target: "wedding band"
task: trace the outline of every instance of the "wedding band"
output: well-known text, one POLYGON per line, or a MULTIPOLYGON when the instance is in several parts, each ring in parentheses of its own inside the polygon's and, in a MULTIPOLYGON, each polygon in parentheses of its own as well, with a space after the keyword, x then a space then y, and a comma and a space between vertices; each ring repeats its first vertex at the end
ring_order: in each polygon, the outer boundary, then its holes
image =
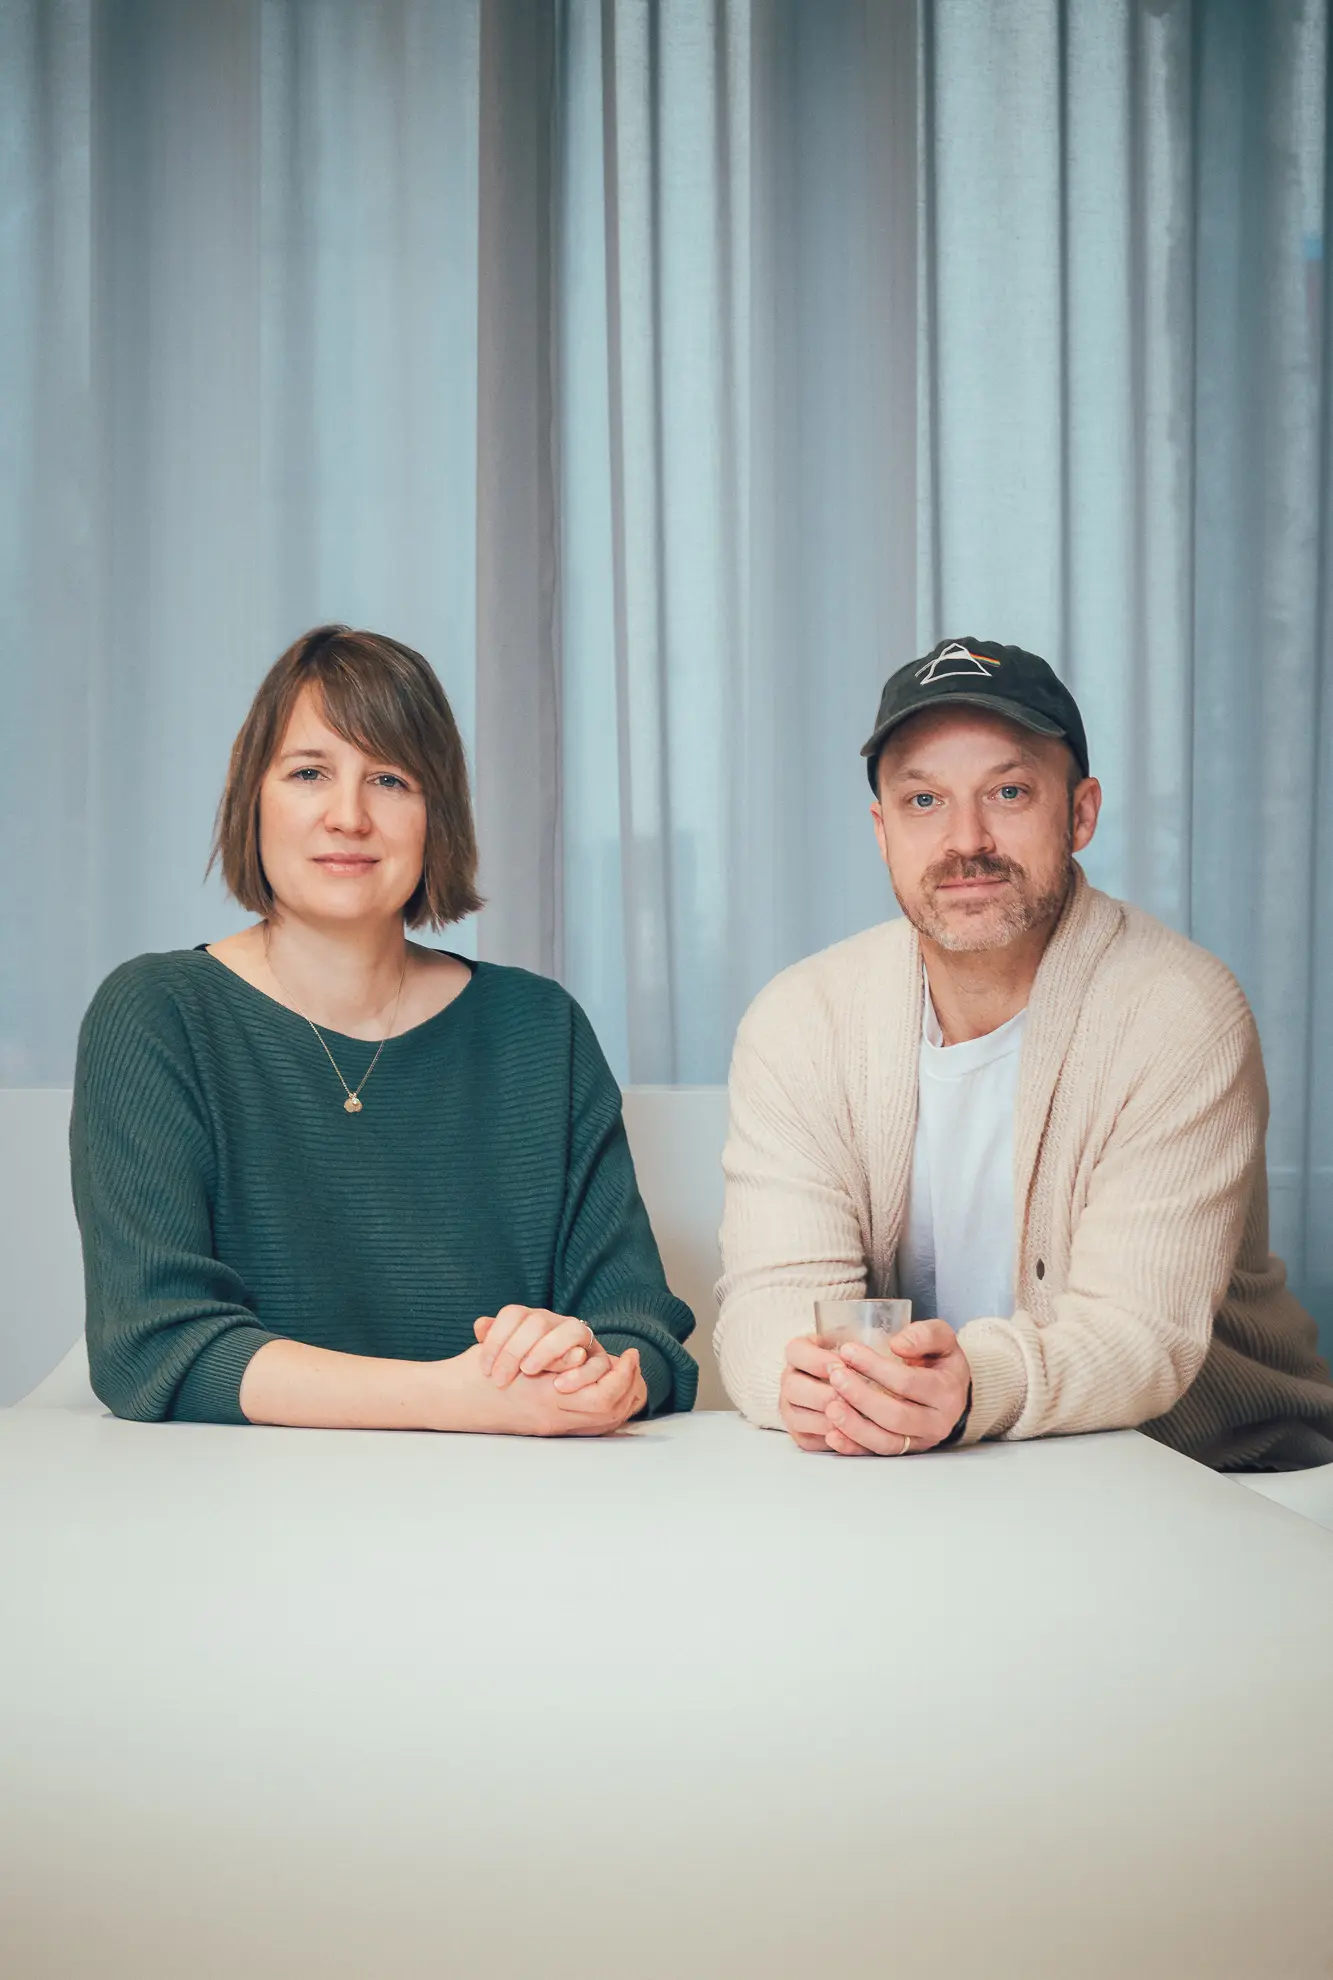
POLYGON ((904 1456, 908 1454, 911 1446, 911 1436, 904 1434, 904 1440, 900 1456, 904 1456))

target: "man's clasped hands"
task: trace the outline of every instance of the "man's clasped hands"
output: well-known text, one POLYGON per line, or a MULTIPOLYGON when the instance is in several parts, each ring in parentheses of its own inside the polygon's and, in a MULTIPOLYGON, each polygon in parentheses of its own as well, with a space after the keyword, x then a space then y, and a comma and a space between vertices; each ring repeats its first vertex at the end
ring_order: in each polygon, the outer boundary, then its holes
POLYGON ((812 1334, 789 1341, 780 1392, 782 1421, 801 1450, 830 1450, 845 1456, 900 1455, 932 1448, 948 1440, 968 1406, 971 1379, 968 1361, 951 1326, 937 1318, 914 1322, 889 1338, 887 1354, 855 1341, 835 1345, 812 1334))
MULTIPOLYGON (((897 1455, 928 1450, 948 1440, 968 1406, 970 1366, 954 1332, 942 1319, 916 1321, 889 1339, 887 1354, 853 1341, 835 1345, 812 1334, 788 1342, 780 1393, 782 1422, 801 1449, 849 1456, 897 1455)), ((477 1347, 467 1352, 485 1427, 514 1434, 600 1436, 619 1427, 646 1406, 647 1394, 636 1348, 610 1353, 584 1321, 514 1303, 476 1321, 477 1347)))

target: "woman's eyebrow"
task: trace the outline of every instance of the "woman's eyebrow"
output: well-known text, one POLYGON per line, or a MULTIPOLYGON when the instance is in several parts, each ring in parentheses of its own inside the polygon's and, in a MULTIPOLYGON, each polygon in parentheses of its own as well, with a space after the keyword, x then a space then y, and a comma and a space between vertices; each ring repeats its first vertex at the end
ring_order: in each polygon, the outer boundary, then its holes
MULTIPOLYGON (((312 747, 284 751, 275 761, 279 765, 291 761, 302 760, 324 762, 332 762, 333 758, 328 750, 312 747)), ((379 759, 362 750, 368 761, 381 769, 391 769, 396 774, 409 776, 413 775, 394 759, 387 757, 379 759)))

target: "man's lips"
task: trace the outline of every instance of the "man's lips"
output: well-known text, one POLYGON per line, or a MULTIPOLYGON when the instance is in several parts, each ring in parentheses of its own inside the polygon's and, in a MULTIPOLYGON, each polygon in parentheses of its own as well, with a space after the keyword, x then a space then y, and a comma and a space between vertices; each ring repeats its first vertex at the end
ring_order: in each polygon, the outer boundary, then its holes
POLYGON ((971 879, 956 880, 938 883, 936 891, 966 892, 987 889, 1010 884, 1009 876, 990 876, 971 879))

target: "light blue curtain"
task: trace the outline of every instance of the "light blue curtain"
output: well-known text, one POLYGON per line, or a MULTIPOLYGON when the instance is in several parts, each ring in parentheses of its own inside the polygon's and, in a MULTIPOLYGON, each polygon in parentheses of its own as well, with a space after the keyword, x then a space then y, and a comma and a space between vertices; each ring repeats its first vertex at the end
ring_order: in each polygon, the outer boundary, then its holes
POLYGON ((1100 0, 1097 6, 936 0, 924 16, 922 444, 921 632, 994 630, 1050 656, 1078 695, 1107 802, 1089 873, 1221 955, 1237 973, 1258 1014, 1273 1102, 1269 1152, 1274 1241, 1333 1344, 1333 673, 1330 633, 1330 377, 1326 330, 1330 74, 1327 6, 1320 0, 1100 0))
POLYGON ((210 940, 245 920, 203 872, 230 741, 265 668, 299 631, 330 618, 386 628, 429 652, 469 736, 475 717, 479 6, 396 0, 369 6, 270 0, 180 6, 176 0, 0 0, 0 660, 7 725, 0 987, 0 1077, 14 1085, 67 1082, 79 1017, 99 978, 128 954, 210 940))
POLYGON ((916 18, 905 6, 686 0, 661 8, 570 0, 562 9, 559 334, 563 681, 564 970, 619 1066, 637 1081, 721 1080, 738 1016, 761 982, 792 959, 882 917, 889 897, 868 824, 869 792, 857 757, 886 671, 915 650, 916 18))
POLYGON ((444 678, 474 751, 488 909, 454 944, 559 974, 584 1001, 622 1077, 680 1082, 720 1080, 738 1014, 776 968, 889 912, 858 754, 885 674, 946 631, 1018 640, 1048 655, 1080 696, 1107 800, 1091 875, 1197 937, 1235 967, 1257 1010, 1270 1074, 1275 1243, 1333 1330, 1333 693, 1329 693, 1330 419, 1326 262, 1330 82, 1326 0, 381 0, 253 0, 185 8, 164 0, 0 0, 0 661, 11 719, 0 975, 0 1076, 16 1084, 67 1079, 77 1018, 99 974, 126 953, 215 936, 237 919, 201 872, 227 745, 262 669, 294 632, 330 616, 383 626, 425 648, 444 678))
POLYGON ((1107 801, 1090 875, 1213 948, 1237 971, 1259 1014, 1273 1096, 1273 1239, 1333 1337, 1333 694, 1329 694, 1329 375, 1324 339, 1329 57, 1324 0, 1098 0, 929 0, 918 10, 872 4, 604 7, 568 0, 559 195, 566 226, 562 272, 565 972, 633 1078, 714 1080, 742 1005, 776 967, 892 911, 870 839, 858 750, 885 674, 947 632, 1016 640, 1048 656, 1080 696, 1107 801))

